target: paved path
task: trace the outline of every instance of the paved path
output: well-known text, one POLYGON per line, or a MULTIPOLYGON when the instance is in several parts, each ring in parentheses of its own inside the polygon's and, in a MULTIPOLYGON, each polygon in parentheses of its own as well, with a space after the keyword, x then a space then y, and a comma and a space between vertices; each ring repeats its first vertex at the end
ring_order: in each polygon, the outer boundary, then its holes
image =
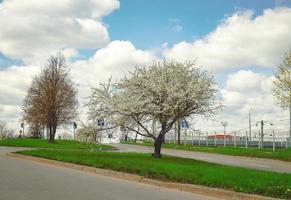
POLYGON ((151 199, 164 200, 175 200, 179 199, 188 200, 215 200, 215 198, 211 198, 178 191, 151 186, 144 184, 106 177, 89 174, 75 170, 67 169, 63 168, 9 157, 5 156, 5 153, 17 150, 17 148, 0 147, 0 199, 7 200, 92 200, 147 200, 151 199))
MULTIPOLYGON (((218 154, 208 153, 189 151, 178 150, 162 148, 162 154, 165 154, 175 156, 200 160, 215 163, 233 166, 237 166, 241 167, 250 168, 269 171, 284 173, 291 173, 291 162, 285 162, 276 160, 256 158, 250 158, 246 157, 234 156, 218 154)), ((111 144, 120 150, 118 151, 127 152, 153 152, 153 148, 151 147, 134 145, 120 144, 111 144)))

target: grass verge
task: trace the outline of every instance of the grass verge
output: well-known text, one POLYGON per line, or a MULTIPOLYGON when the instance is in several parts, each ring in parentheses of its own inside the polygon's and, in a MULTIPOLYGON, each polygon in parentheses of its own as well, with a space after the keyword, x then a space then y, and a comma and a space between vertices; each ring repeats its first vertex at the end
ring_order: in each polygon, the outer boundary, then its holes
MULTIPOLYGON (((240 156, 250 157, 254 157, 279 160, 291 162, 291 148, 285 149, 277 149, 274 153, 272 149, 266 149, 260 150, 256 148, 230 147, 224 147, 220 146, 214 147, 198 146, 186 145, 186 146, 182 144, 181 145, 173 144, 163 144, 162 148, 176 149, 179 150, 193 151, 209 153, 213 153, 229 155, 240 156)), ((152 142, 141 143, 125 142, 125 144, 137 145, 146 146, 153 146, 152 142)))
POLYGON ((161 159, 153 158, 150 154, 134 153, 102 152, 93 152, 81 150, 64 150, 42 149, 35 150, 29 150, 17 152, 17 153, 27 155, 80 164, 90 166, 137 174, 145 177, 168 181, 194 184, 220 188, 246 193, 262 195, 272 197, 291 199, 291 174, 284 174, 254 170, 237 167, 233 167, 209 163, 195 160, 169 156, 165 156, 161 159))
MULTIPOLYGON (((43 148, 62 149, 99 149, 100 145, 96 144, 88 144, 77 141, 71 140, 56 140, 55 143, 49 143, 48 140, 40 139, 23 138, 21 139, 10 139, 0 140, 0 146, 4 146, 21 147, 30 147, 43 148)), ((101 145, 102 150, 107 150, 114 149, 114 147, 107 145, 101 145)))

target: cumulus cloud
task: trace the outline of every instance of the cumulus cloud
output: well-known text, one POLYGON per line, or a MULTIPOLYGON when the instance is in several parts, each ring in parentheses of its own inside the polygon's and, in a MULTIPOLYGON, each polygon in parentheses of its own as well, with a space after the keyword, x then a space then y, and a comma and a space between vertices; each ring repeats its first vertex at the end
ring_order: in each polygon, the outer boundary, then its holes
POLYGON ((119 8, 119 0, 107 0, 103 1, 95 0, 78 0, 74 1, 66 0, 60 0, 53 2, 47 0, 41 1, 34 0, 30 1, 12 0, 4 0, 0 5, 0 41, 0 50, 3 54, 12 58, 20 59, 28 63, 37 60, 45 59, 48 54, 58 50, 66 49, 89 48, 98 48, 106 45, 109 41, 109 36, 106 28, 101 18, 114 10, 119 8))
POLYGON ((31 83, 32 77, 38 73, 41 67, 35 66, 13 66, 5 69, 0 70, 0 78, 1 82, 0 87, 0 120, 5 121, 14 128, 16 128, 18 124, 20 117, 22 101, 26 94, 27 89, 31 83))
POLYGON ((72 0, 59 0, 53 2, 49 0, 41 0, 43 1, 35 0, 26 1, 18 0, 4 0, 3 3, 2 8, 10 12, 21 15, 26 15, 27 13, 31 13, 52 16, 58 16, 84 18, 99 18, 104 16, 119 8, 120 4, 118 0, 72 0))
MULTIPOLYGON (((12 126, 17 127, 23 99, 33 76, 39 72, 42 65, 30 64, 40 60, 44 63, 48 56, 61 50, 68 59, 73 79, 77 84, 81 104, 90 93, 90 88, 96 86, 101 82, 105 82, 111 75, 115 81, 137 66, 147 64, 156 59, 158 53, 148 50, 137 49, 130 41, 110 41, 106 26, 102 21, 102 17, 119 8, 119 0, 77 0, 73 1, 67 0, 60 0, 53 2, 46 0, 41 1, 35 0, 28 1, 12 0, 5 0, 0 5, 0 52, 8 57, 20 59, 24 61, 25 66, 14 66, 0 70, 0 120, 5 120, 12 126), (73 57, 80 57, 78 48, 98 48, 93 56, 88 59, 74 61, 73 57)), ((291 29, 291 8, 286 8, 266 9, 261 16, 254 17, 253 13, 249 11, 237 13, 223 20, 216 30, 206 36, 191 43, 185 42, 178 43, 171 48, 164 47, 164 56, 184 60, 199 59, 197 63, 211 70, 217 71, 233 67, 257 66, 266 67, 272 67, 280 62, 283 54, 291 45, 291 39, 290 35, 291 29)), ((241 70, 227 76, 224 87, 220 86, 219 96, 225 106, 224 111, 217 116, 218 121, 227 121, 233 129, 247 127, 247 119, 249 108, 253 108, 254 121, 262 119, 269 120, 287 118, 287 113, 282 111, 279 107, 274 106, 274 100, 271 92, 273 76, 268 76, 262 73, 257 73, 250 70, 241 70)), ((197 126, 205 130, 218 130, 219 123, 213 121, 211 126, 207 122, 200 121, 197 126)), ((179 19, 173 19, 169 24, 174 25, 180 25, 179 19)))
POLYGON ((259 73, 256 73, 250 70, 242 70, 228 75, 226 82, 226 88, 221 90, 223 100, 225 106, 229 107, 236 111, 241 113, 246 112, 249 108, 254 107, 256 108, 252 108, 261 111, 268 112, 275 107, 274 106, 275 101, 272 94, 273 82, 274 77, 259 73))
MULTIPOLYGON (((81 105, 85 102, 90 93, 90 89, 97 86, 101 83, 107 81, 111 75, 114 81, 122 77, 130 70, 134 69, 134 67, 150 63, 155 57, 151 51, 145 51, 135 48, 133 44, 127 41, 112 41, 111 43, 96 51, 94 55, 88 60, 81 60, 73 62, 69 62, 68 65, 70 68, 73 80, 77 85, 79 92, 79 98, 81 105)), ((27 89, 31 83, 32 77, 40 72, 41 66, 13 66, 0 71, 0 78, 1 82, 6 84, 0 84, 0 120, 8 121, 11 126, 16 127, 20 118, 21 108, 22 102, 26 94, 27 89)), ((76 53, 72 50, 68 49, 65 53, 70 56, 76 53)))
POLYGON ((212 32, 206 36, 191 43, 184 41, 176 44, 171 48, 166 48, 164 52, 164 56, 181 60, 193 60, 198 58, 198 63, 207 69, 214 71, 218 71, 227 68, 252 66, 271 67, 278 65, 282 59, 282 55, 291 47, 291 39, 290 35, 291 29, 291 8, 278 8, 274 9, 266 9, 261 16, 254 17, 254 13, 250 11, 239 12, 223 20, 221 24, 212 32))
POLYGON ((81 89, 80 92, 82 97, 88 97, 89 89, 96 86, 100 83, 105 82, 112 76, 113 80, 117 80, 126 74, 130 70, 131 70, 136 66, 144 65, 152 62, 155 57, 151 51, 145 51, 138 49, 136 49, 132 43, 127 41, 113 41, 105 47, 96 51, 94 55, 88 60, 82 60, 72 63, 72 74, 77 83, 81 89))
MULTIPOLYGON (((228 130, 231 131, 243 129, 248 129, 248 114, 250 109, 252 108, 252 123, 253 129, 257 131, 260 128, 255 126, 255 123, 260 120, 266 120, 275 124, 274 130, 286 130, 285 134, 287 134, 287 121, 280 121, 288 118, 288 112, 283 110, 275 104, 275 100, 272 94, 273 81, 274 77, 272 76, 268 76, 262 73, 257 73, 250 70, 239 70, 239 71, 229 74, 226 80, 225 79, 226 86, 220 89, 219 96, 221 97, 221 101, 223 105, 223 111, 218 114, 216 118, 217 121, 211 121, 205 122, 205 120, 198 121, 198 124, 203 130, 222 131, 220 124, 221 121, 227 121, 229 124, 228 130)), ((266 127, 270 132, 270 127, 266 127)), ((244 134, 245 130, 240 133, 244 134)))
POLYGON ((260 73, 256 73, 250 70, 241 70, 237 72, 232 74, 228 74, 228 78, 226 81, 226 87, 227 89, 232 91, 247 92, 255 91, 257 90, 268 91, 272 88, 272 84, 274 77, 272 76, 269 77, 264 74, 260 73))

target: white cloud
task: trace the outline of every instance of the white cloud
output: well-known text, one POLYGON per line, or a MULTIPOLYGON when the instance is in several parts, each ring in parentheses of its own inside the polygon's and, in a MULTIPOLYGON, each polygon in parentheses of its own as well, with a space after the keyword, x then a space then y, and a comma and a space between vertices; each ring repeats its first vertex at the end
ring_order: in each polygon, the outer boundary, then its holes
POLYGON ((38 73, 40 69, 38 66, 12 66, 2 70, 0 70, 0 81, 1 79, 0 88, 0 120, 7 121, 10 126, 14 128, 18 127, 18 123, 20 118, 22 102, 26 94, 27 89, 31 83, 32 77, 38 73))
POLYGON ((183 26, 179 25, 176 25, 172 27, 172 30, 175 32, 179 32, 183 30, 183 26))
POLYGON ((190 43, 184 41, 174 45, 173 48, 166 48, 164 52, 165 57, 174 58, 180 60, 193 60, 198 58, 198 63, 207 69, 215 71, 233 67, 259 66, 266 67, 273 67, 280 63, 283 55, 291 46, 291 39, 290 35, 291 29, 291 8, 277 8, 275 9, 266 9, 261 16, 254 17, 254 13, 250 11, 239 12, 225 19, 214 31, 203 38, 190 43))
POLYGON ((29 1, 13 0, 6 0, 1 3, 0 12, 0 50, 3 54, 12 58, 22 59, 27 63, 37 60, 43 60, 51 53, 57 50, 83 48, 98 48, 103 46, 109 42, 109 36, 106 27, 101 20, 101 17, 106 15, 114 10, 119 8, 119 0, 107 0, 103 1, 95 0, 77 0, 73 1, 67 0, 60 0, 53 2, 46 0, 42 1, 34 0, 29 1))
POLYGON ((88 60, 83 60, 72 63, 72 74, 81 89, 80 93, 82 98, 88 96, 89 88, 96 86, 100 83, 105 82, 112 76, 113 80, 120 78, 125 75, 128 71, 133 69, 136 66, 143 65, 152 62, 155 57, 151 51, 146 51, 140 50, 135 48, 133 44, 127 41, 113 41, 105 47, 96 51, 95 55, 88 60))
MULTIPOLYGON (((275 100, 272 94, 273 80, 274 76, 268 76, 262 73, 257 73, 250 70, 247 71, 241 70, 228 75, 225 88, 221 88, 219 94, 221 97, 223 106, 223 111, 216 116, 217 122, 200 120, 198 124, 203 130, 221 131, 220 121, 226 121, 229 123, 228 130, 232 131, 246 128, 247 131, 248 125, 248 113, 250 108, 252 108, 252 119, 253 129, 257 131, 258 127, 254 126, 255 123, 260 120, 266 120, 275 124, 275 130, 283 130, 287 132, 287 121, 279 121, 288 118, 288 112, 283 110, 275 104, 275 100)), ((265 128, 270 131, 271 126, 265 128)), ((240 133, 244 134, 245 130, 240 133)))
POLYGON ((273 80, 274 76, 267 76, 264 74, 254 72, 250 70, 247 71, 243 70, 239 71, 229 75, 226 81, 226 88, 222 90, 222 97, 225 106, 229 108, 235 112, 241 114, 247 112, 249 108, 253 108, 253 109, 262 113, 268 113, 274 110, 277 111, 278 107, 275 106, 275 101, 272 94, 273 80), (232 102, 236 102, 233 105, 232 102))
POLYGON ((7 105, 19 105, 23 96, 24 95, 25 95, 26 90, 31 81, 33 75, 34 75, 39 71, 39 67, 33 66, 13 66, 11 67, 10 67, 0 71, 0 78, 1 82, 0 87, 0 103, 7 105))
POLYGON ((103 1, 97 0, 60 0, 52 2, 51 0, 31 0, 27 1, 19 0, 4 0, 3 3, 2 9, 6 10, 9 12, 15 13, 21 15, 27 15, 27 13, 31 13, 35 14, 53 16, 60 16, 78 18, 99 18, 107 15, 113 11, 119 8, 120 4, 119 0, 101 0, 103 1))
POLYGON ((235 91, 229 91, 225 89, 223 89, 222 88, 221 93, 223 100, 222 102, 224 106, 225 106, 237 109, 240 108, 241 105, 246 103, 246 100, 244 95, 239 92, 235 91))
MULTIPOLYGON (((137 49, 130 41, 114 41, 110 42, 106 27, 101 18, 119 7, 119 2, 115 0, 101 1, 78 0, 74 1, 60 0, 54 3, 54 7, 50 7, 51 1, 45 0, 41 3, 37 0, 26 1, 14 0, 5 0, 0 6, 0 51, 9 57, 22 59, 28 63, 37 60, 46 61, 49 55, 61 49, 68 59, 73 79, 78 85, 80 102, 83 102, 90 92, 90 88, 95 86, 113 76, 113 80, 120 78, 135 66, 150 63, 159 54, 151 51, 137 49), (78 56, 77 48, 99 48, 91 58, 72 62, 70 58, 78 56)), ((262 16, 253 17, 251 12, 237 13, 223 21, 214 32, 201 39, 197 39, 192 43, 182 42, 175 45, 170 49, 165 46, 164 55, 182 60, 199 58, 198 63, 212 70, 221 70, 226 68, 252 66, 272 67, 280 62, 282 54, 291 46, 291 39, 290 35, 291 29, 291 8, 279 8, 272 10, 265 10, 262 16)), ((225 107, 223 112, 217 116, 218 121, 228 121, 233 130, 247 127, 248 110, 252 106, 254 120, 264 119, 269 120, 287 118, 287 113, 282 111, 279 107, 275 106, 271 91, 273 76, 268 76, 262 73, 256 73, 250 70, 241 70, 229 75, 225 81, 225 87, 221 89, 220 96, 225 107)), ((0 70, 0 120, 8 121, 11 126, 18 127, 18 123, 22 102, 33 75, 39 72, 41 65, 30 65, 25 66, 14 66, 0 70)), ((219 123, 210 123, 201 122, 198 127, 207 130, 219 130, 219 123)), ((170 20, 171 25, 179 25, 180 19, 170 20)))
MULTIPOLYGON (((120 78, 128 72, 128 70, 132 70, 136 66, 143 65, 151 62, 155 58, 153 53, 150 51, 145 51, 135 48, 133 44, 127 41, 113 41, 106 46, 96 51, 94 56, 93 56, 88 60, 82 60, 67 64, 70 66, 73 80, 78 86, 80 103, 83 104, 86 99, 85 98, 89 96, 91 87, 96 87, 100 83, 107 81, 111 75, 114 80, 115 80, 120 78)), ((27 89, 31 83, 32 77, 40 71, 41 67, 39 66, 13 66, 0 71, 0 79, 2 83, 0 85, 0 119, 8 122, 10 126, 14 128, 18 127, 19 123, 22 102, 26 94, 27 89)), ((63 53, 71 56, 75 56, 76 51, 69 49, 63 53)), ((86 113, 86 110, 82 111, 86 113)))
POLYGON ((233 74, 228 75, 228 78, 226 82, 226 87, 228 90, 245 92, 249 92, 257 90, 265 90, 269 91, 272 84, 273 76, 269 77, 268 77, 264 74, 256 73, 250 70, 241 70, 233 74))

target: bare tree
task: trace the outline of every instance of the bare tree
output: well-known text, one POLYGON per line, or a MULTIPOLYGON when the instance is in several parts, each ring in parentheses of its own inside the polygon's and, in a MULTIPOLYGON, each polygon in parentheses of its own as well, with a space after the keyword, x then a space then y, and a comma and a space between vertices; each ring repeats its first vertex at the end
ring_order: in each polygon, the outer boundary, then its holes
POLYGON ((172 61, 166 61, 162 62, 158 62, 146 67, 138 68, 127 77, 115 84, 100 85, 101 87, 93 89, 89 104, 90 115, 92 118, 101 116, 112 122, 115 125, 121 125, 125 128, 140 135, 154 139, 154 146, 155 148, 153 156, 157 157, 161 157, 161 149, 164 136, 178 120, 195 115, 211 116, 217 108, 214 95, 216 91, 213 79, 207 72, 195 67, 194 63, 189 62, 185 63, 181 63, 172 61), (153 134, 149 127, 153 120, 159 122, 161 127, 158 134, 153 134))
POLYGON ((6 132, 6 123, 4 121, 0 121, 0 139, 2 139, 6 137, 5 130, 6 132))
POLYGON ((28 133, 30 137, 37 138, 38 138, 42 135, 40 135, 43 130, 43 126, 42 124, 34 123, 30 123, 29 125, 29 129, 28 133))
POLYGON ((28 90, 26 97, 24 101, 23 110, 23 114, 24 120, 30 124, 42 124, 46 126, 49 132, 49 141, 54 142, 56 130, 58 126, 62 124, 69 123, 76 115, 77 101, 76 94, 77 96, 77 91, 74 84, 71 79, 69 71, 66 65, 65 57, 61 54, 57 54, 56 56, 52 56, 48 61, 48 65, 44 67, 39 76, 34 77, 31 86, 28 90))
POLYGON ((275 97, 282 108, 288 109, 289 107, 290 119, 290 123, 289 134, 291 138, 291 51, 289 51, 286 55, 282 63, 279 65, 278 70, 275 76, 273 92, 275 97))

